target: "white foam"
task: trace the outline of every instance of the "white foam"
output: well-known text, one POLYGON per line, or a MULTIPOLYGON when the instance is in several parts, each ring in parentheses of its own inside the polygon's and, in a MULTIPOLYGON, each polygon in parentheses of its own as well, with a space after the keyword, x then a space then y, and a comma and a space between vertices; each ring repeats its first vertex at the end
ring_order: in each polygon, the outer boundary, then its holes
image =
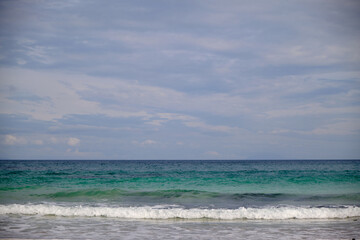
POLYGON ((264 219, 268 220, 287 219, 341 219, 360 216, 360 207, 352 206, 337 208, 284 207, 250 208, 241 207, 237 209, 204 209, 194 208, 190 209, 176 208, 160 208, 147 206, 141 207, 88 207, 78 206, 68 207, 46 204, 30 205, 12 204, 10 205, 0 205, 0 214, 41 215, 69 216, 96 217, 108 217, 130 219, 171 219, 175 218, 188 219, 199 219, 203 218, 224 220, 245 219, 264 219))

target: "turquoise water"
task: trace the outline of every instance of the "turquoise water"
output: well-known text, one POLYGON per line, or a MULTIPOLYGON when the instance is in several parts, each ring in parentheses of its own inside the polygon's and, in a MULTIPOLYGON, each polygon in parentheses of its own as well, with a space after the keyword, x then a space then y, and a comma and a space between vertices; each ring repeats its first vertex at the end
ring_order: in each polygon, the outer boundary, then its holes
POLYGON ((7 204, 16 203, 20 204, 49 202, 93 205, 98 203, 123 206, 143 206, 163 204, 178 204, 187 208, 202 207, 235 208, 239 207, 287 204, 296 205, 360 205, 360 161, 0 161, 0 204, 7 204))
MULTIPOLYGON (((57 229, 61 224, 66 225, 68 221, 78 221, 86 223, 77 230, 85 235, 93 225, 106 226, 114 224, 114 228, 107 230, 116 233, 116 226, 141 226, 142 230, 154 227, 153 231, 159 231, 159 238, 163 237, 161 229, 194 226, 208 226, 210 232, 220 225, 202 225, 204 221, 220 221, 221 226, 235 226, 225 221, 241 221, 237 223, 252 229, 256 224, 268 226, 269 235, 276 226, 283 228, 282 223, 272 221, 295 221, 283 229, 311 228, 315 224, 311 221, 332 221, 333 226, 337 226, 341 229, 331 233, 338 238, 342 238, 336 233, 347 232, 350 237, 356 233, 348 230, 360 228, 357 220, 360 216, 360 161, 320 161, 0 161, 0 234, 9 237, 31 237, 38 238, 45 228, 41 223, 46 222, 48 227, 53 228, 55 236, 61 238, 63 231, 57 229), (188 223, 179 225, 178 219, 189 221, 202 221, 202 223, 188 223), (167 227, 145 221, 176 221, 164 223, 167 227), (250 224, 243 220, 261 221, 250 224)), ((141 230, 140 235, 146 238, 146 234, 141 230)), ((45 239, 54 236, 44 234, 45 239)), ((319 230, 314 228, 314 237, 319 230)))

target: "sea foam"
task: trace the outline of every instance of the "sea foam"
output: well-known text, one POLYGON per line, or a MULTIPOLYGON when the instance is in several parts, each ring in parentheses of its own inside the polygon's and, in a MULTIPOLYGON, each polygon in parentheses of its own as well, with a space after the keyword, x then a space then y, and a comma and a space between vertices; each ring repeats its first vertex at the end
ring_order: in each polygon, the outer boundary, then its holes
POLYGON ((103 207, 73 206, 69 207, 47 204, 39 204, 35 205, 27 204, 12 204, 10 205, 0 205, 0 214, 41 215, 43 216, 48 215, 72 217, 74 216, 89 217, 105 217, 129 219, 173 219, 177 218, 184 219, 213 219, 224 220, 247 219, 261 219, 270 220, 293 219, 341 219, 355 217, 360 217, 360 207, 354 206, 330 207, 296 207, 292 206, 255 208, 249 208, 241 207, 237 209, 204 209, 198 208, 186 209, 178 207, 174 208, 163 208, 146 206, 140 207, 103 207))

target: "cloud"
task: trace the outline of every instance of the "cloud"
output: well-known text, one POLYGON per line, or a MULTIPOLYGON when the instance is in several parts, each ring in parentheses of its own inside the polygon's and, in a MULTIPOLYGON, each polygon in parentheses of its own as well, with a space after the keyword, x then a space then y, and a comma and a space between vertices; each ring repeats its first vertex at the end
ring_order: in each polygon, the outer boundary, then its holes
POLYGON ((309 135, 313 135, 313 136, 317 135, 322 136, 320 135, 328 136, 326 135, 351 136, 355 136, 359 135, 360 131, 359 119, 357 118, 353 118, 355 119, 335 119, 333 123, 327 123, 317 127, 313 129, 305 130, 283 129, 276 129, 271 131, 270 133, 273 134, 292 134, 309 135))
POLYGON ((303 134, 324 135, 333 135, 354 136, 359 135, 360 131, 360 127, 359 123, 360 119, 339 119, 341 120, 337 120, 337 122, 325 125, 309 131, 300 132, 303 134))
POLYGON ((68 140, 67 144, 70 146, 75 146, 79 144, 80 143, 80 139, 72 137, 71 136, 68 140))
POLYGON ((324 45, 320 43, 318 46, 314 46, 314 44, 307 46, 298 45, 294 46, 290 46, 286 47, 282 46, 276 49, 272 49, 269 53, 265 55, 265 59, 272 64, 277 65, 297 65, 320 66, 325 66, 342 63, 349 62, 356 62, 360 61, 360 59, 357 53, 353 51, 351 47, 345 46, 343 44, 335 45, 324 45))
POLYGON ((16 61, 19 65, 23 65, 27 63, 28 62, 22 59, 17 59, 16 61))
POLYGON ((32 142, 36 145, 43 145, 44 144, 43 140, 35 140, 32 142))
POLYGON ((153 145, 158 143, 159 142, 150 139, 146 139, 148 140, 145 140, 141 142, 134 140, 136 141, 132 141, 132 144, 137 145, 145 146, 148 145, 153 145))
POLYGON ((11 135, 6 135, 5 138, 5 144, 10 145, 12 145, 16 143, 17 142, 17 138, 15 136, 11 135))
POLYGON ((358 135, 360 132, 360 127, 357 123, 359 122, 359 118, 355 121, 348 121, 331 124, 326 125, 322 127, 318 128, 315 129, 310 132, 305 132, 305 134, 325 135, 358 135))
POLYGON ((22 136, 17 136, 10 134, 9 134, 2 136, 3 141, 3 144, 8 145, 26 145, 34 147, 35 146, 39 146, 50 144, 57 144, 60 146, 64 144, 65 143, 71 146, 75 146, 79 144, 80 140, 77 138, 69 138, 65 139, 65 138, 60 139, 50 136, 46 134, 41 134, 31 133, 33 134, 29 134, 22 136))
POLYGON ((21 137, 17 137, 13 135, 7 134, 9 135, 5 135, 4 140, 4 144, 9 145, 22 145, 27 144, 27 140, 25 138, 21 137))
MULTIPOLYGON (((102 99, 97 99, 95 96, 88 100, 84 99, 79 93, 86 90, 94 88, 98 91, 103 91, 101 78, 94 78, 82 75, 56 74, 48 72, 39 72, 20 69, 0 69, 0 75, 5 76, 5 80, 0 86, 1 87, 7 86, 17 90, 17 92, 11 93, 8 92, 1 96, 2 105, 1 112, 7 114, 24 114, 32 116, 34 119, 51 121, 65 116, 71 114, 104 114, 109 116, 122 117, 128 117, 135 116, 146 117, 147 113, 143 111, 128 111, 120 109, 115 105, 110 108, 103 108, 100 104, 102 99), (11 98, 19 92, 26 96, 35 96, 43 101, 34 103, 29 101, 25 102, 19 102, 11 98)), ((111 79, 107 81, 110 87, 113 83, 119 87, 128 85, 121 81, 111 79)), ((123 95, 120 93, 115 96, 121 99, 123 95)), ((143 86, 144 91, 151 91, 151 86, 148 90, 143 86)), ((108 89, 115 88, 113 86, 108 89)))
POLYGON ((236 127, 232 127, 221 125, 210 125, 200 121, 190 121, 184 123, 186 126, 194 128, 198 128, 207 131, 223 132, 228 133, 234 133, 240 130, 240 129, 236 127))
POLYGON ((292 117, 294 116, 315 115, 329 115, 334 114, 338 115, 343 114, 354 114, 359 113, 359 107, 351 107, 353 106, 345 107, 327 107, 322 105, 324 104, 316 103, 309 103, 311 104, 307 104, 298 106, 291 108, 286 108, 279 110, 273 110, 266 112, 268 118, 292 117))
POLYGON ((148 139, 148 140, 143 141, 141 144, 144 145, 152 145, 158 143, 156 141, 148 139))
MULTIPOLYGON (((360 106, 359 29, 359 3, 355 1, 316 0, 303 2, 235 1, 231 0, 217 1, 173 1, 160 2, 116 1, 110 0, 109 8, 96 1, 80 1, 25 2, 27 1, 4 1, 0 10, 2 45, 0 52, 0 126, 2 144, 16 145, 17 151, 14 155, 32 156, 57 154, 56 158, 86 157, 76 150, 80 143, 82 152, 98 152, 109 158, 195 157, 203 159, 209 149, 217 149, 222 157, 243 156, 256 157, 301 156, 350 155, 360 157, 358 147, 359 131, 360 106), (98 19, 100 9, 107 13, 98 19), (161 146, 161 150, 143 146, 161 146), (65 156, 64 153, 69 146, 71 151, 65 156), (318 149, 332 149, 325 153, 318 149), (332 144, 327 140, 332 135, 332 144), (306 146, 301 152, 299 146, 306 146), (315 150, 314 142, 319 145, 315 150), (177 142, 187 143, 181 146, 177 142)), ((7 152, 15 148, 7 147, 7 152)))
POLYGON ((156 126, 161 126, 165 123, 169 121, 166 120, 152 120, 148 122, 145 123, 150 124, 156 126))
POLYGON ((219 157, 220 155, 218 152, 214 151, 209 151, 204 154, 214 157, 219 157))
MULTIPOLYGON (((226 94, 218 94, 203 96, 194 96, 167 88, 135 84, 119 79, 105 79, 90 77, 82 75, 54 74, 45 72, 41 73, 33 71, 21 70, 2 69, 2 75, 6 76, 6 80, 4 85, 14 86, 22 92, 35 94, 38 98, 46 100, 38 103, 24 102, 20 103, 12 100, 8 93, 3 97, 4 107, 0 110, 4 113, 11 114, 18 113, 31 115, 34 119, 45 120, 54 120, 70 114, 103 114, 112 117, 140 117, 147 118, 158 115, 161 119, 183 118, 185 114, 179 114, 165 113, 153 114, 149 113, 152 108, 159 108, 179 110, 182 111, 187 110, 209 112, 213 112, 219 114, 236 114, 244 110, 242 102, 247 102, 240 96, 230 96, 226 94), (33 79, 26 84, 23 83, 28 78, 33 79)), ((151 124, 161 124, 161 122, 156 121, 151 124)))
POLYGON ((50 142, 54 144, 57 144, 58 143, 58 139, 52 136, 51 138, 50 136, 50 142))
POLYGON ((124 43, 132 48, 144 48, 171 49, 175 49, 179 46, 191 48, 203 48, 208 50, 223 51, 232 50, 237 48, 242 44, 237 40, 230 40, 222 38, 218 36, 212 37, 197 36, 197 34, 191 33, 180 33, 158 32, 157 33, 151 32, 134 32, 114 31, 110 31, 103 35, 104 39, 124 43))

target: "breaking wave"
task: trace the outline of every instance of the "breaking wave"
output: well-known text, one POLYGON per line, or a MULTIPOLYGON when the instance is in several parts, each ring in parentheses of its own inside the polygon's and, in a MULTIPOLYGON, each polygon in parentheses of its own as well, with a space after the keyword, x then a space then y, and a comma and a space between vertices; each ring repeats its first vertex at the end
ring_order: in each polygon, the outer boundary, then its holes
POLYGON ((12 204, 8 205, 0 205, 0 214, 38 215, 45 216, 50 215, 54 216, 77 217, 106 217, 128 219, 206 219, 229 220, 243 219, 256 220, 271 220, 294 219, 343 219, 347 218, 360 217, 360 207, 356 206, 319 207, 302 207, 288 206, 274 207, 252 208, 241 207, 236 209, 211 209, 193 208, 189 209, 171 206, 154 206, 132 207, 101 207, 79 206, 62 206, 47 204, 12 204))

